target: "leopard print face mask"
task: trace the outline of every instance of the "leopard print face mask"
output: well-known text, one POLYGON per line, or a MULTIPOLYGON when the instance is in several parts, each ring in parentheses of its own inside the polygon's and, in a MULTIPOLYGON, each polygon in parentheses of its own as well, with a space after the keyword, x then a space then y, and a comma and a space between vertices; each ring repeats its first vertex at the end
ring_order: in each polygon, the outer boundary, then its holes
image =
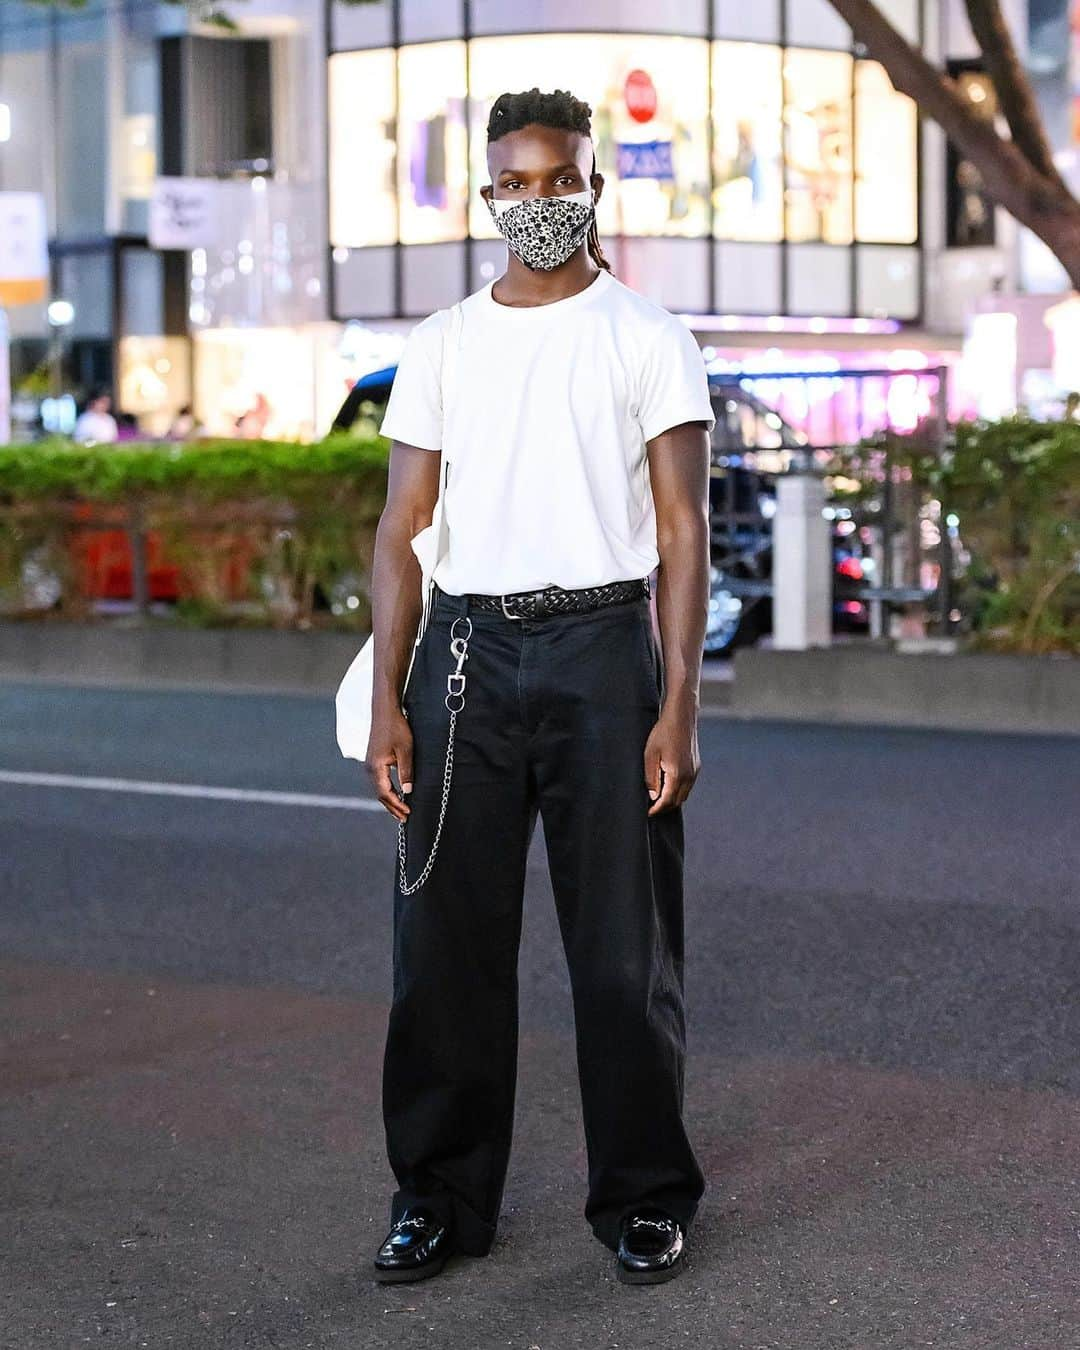
POLYGON ((496 227, 506 240, 508 248, 527 267, 533 270, 551 270, 563 264, 583 242, 594 219, 595 207, 592 188, 582 192, 554 197, 540 197, 519 201, 490 199, 487 204, 496 227))

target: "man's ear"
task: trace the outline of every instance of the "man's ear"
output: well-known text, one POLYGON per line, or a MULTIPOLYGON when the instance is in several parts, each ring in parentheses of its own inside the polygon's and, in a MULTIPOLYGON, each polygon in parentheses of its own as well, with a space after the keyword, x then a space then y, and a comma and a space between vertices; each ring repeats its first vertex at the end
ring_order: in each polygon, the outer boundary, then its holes
POLYGON ((486 201, 490 202, 493 197, 493 185, 489 183, 480 188, 480 196, 486 201))
POLYGON ((594 172, 590 178, 590 184, 594 193, 594 202, 598 202, 602 194, 605 182, 602 175, 594 172))

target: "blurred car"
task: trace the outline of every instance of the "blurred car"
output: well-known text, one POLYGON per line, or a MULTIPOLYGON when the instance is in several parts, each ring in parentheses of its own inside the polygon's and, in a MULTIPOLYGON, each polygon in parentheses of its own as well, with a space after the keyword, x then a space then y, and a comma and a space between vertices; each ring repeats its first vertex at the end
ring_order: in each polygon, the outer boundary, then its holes
POLYGON ((390 366, 366 374, 355 381, 334 418, 330 428, 332 432, 350 432, 360 416, 362 405, 369 402, 386 404, 397 368, 390 366))

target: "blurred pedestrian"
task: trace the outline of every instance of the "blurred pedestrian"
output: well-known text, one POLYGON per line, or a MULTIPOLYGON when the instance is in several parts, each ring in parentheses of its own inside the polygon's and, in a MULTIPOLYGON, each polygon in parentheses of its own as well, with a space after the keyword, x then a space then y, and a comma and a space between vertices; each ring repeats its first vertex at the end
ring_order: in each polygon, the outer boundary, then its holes
POLYGON ((73 439, 82 443, 111 443, 117 441, 119 434, 118 424, 111 412, 111 395, 107 390, 99 389, 91 394, 82 412, 77 418, 73 432, 73 439))
POLYGON ((267 425, 272 415, 272 407, 263 393, 257 392, 253 405, 237 418, 235 426, 237 437, 245 439, 261 439, 265 434, 267 425))
POLYGON ((191 403, 186 403, 179 409, 170 426, 167 435, 169 439, 186 440, 201 434, 203 428, 196 418, 191 403))

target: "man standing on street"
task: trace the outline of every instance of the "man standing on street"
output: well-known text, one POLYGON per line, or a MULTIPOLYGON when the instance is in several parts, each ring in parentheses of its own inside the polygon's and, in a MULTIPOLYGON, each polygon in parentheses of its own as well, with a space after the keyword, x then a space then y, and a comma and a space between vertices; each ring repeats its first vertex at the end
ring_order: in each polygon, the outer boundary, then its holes
POLYGON ((572 989, 588 1165, 587 1220, 626 1283, 657 1283, 681 1271, 685 1237, 706 1184, 684 1128, 683 805, 700 770, 696 724, 708 591, 708 435, 713 419, 702 355, 682 322, 616 280, 600 250, 594 214, 604 181, 596 172, 588 106, 567 93, 534 91, 499 96, 489 115, 486 203, 510 250, 506 273, 463 301, 451 394, 443 407, 442 358, 450 312, 440 311, 416 326, 403 353, 382 429, 392 445, 387 503, 377 533, 373 587, 375 683, 367 763, 380 800, 399 822, 400 867, 394 902, 394 987, 384 1059, 383 1104, 389 1158, 398 1186, 373 1273, 382 1282, 436 1275, 451 1252, 485 1256, 495 1236, 511 1143, 517 1062, 517 966, 527 852, 539 810, 572 989), (421 615, 419 570, 409 542, 432 518, 443 459, 451 466, 444 497, 450 547, 435 569, 435 602, 419 646, 411 651, 421 615), (659 646, 650 620, 649 575, 658 567, 659 646))

